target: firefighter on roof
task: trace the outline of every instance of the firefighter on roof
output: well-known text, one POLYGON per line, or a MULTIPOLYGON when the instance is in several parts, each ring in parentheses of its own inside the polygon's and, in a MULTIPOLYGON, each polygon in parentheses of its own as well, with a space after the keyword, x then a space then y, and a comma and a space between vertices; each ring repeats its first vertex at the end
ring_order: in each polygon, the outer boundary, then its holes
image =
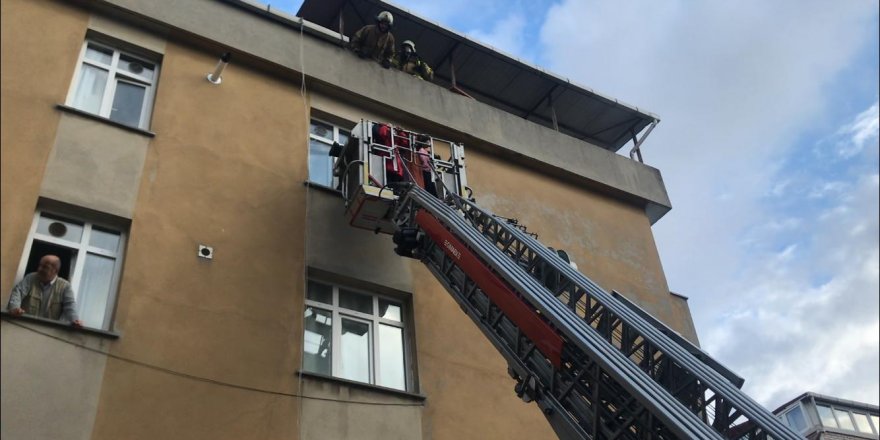
POLYGON ((391 66, 394 58, 395 44, 395 40, 391 30, 393 26, 393 17, 391 13, 387 11, 382 11, 376 16, 376 25, 366 25, 355 33, 351 38, 349 44, 349 48, 355 52, 360 58, 371 58, 380 63, 383 67, 388 68, 391 66))
POLYGON ((421 60, 415 49, 415 44, 410 40, 406 40, 401 45, 401 50, 398 57, 395 61, 396 67, 405 72, 424 80, 433 80, 433 71, 428 64, 421 60))

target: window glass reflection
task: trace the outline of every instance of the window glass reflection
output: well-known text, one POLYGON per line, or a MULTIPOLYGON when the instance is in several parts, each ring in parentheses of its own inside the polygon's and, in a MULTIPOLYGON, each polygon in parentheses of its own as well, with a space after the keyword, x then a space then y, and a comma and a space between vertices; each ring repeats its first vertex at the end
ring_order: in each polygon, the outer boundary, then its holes
POLYGON ((843 411, 838 409, 834 409, 834 412, 837 419, 839 425, 841 429, 855 430, 855 427, 849 414, 847 411, 843 411))
POLYGON ((108 49, 107 49, 90 44, 87 47, 85 57, 88 59, 102 63, 106 65, 110 65, 112 61, 113 51, 108 49))
POLYGON ((332 186, 333 177, 332 172, 333 158, 329 155, 330 145, 315 139, 309 139, 309 180, 313 182, 326 186, 332 186))
POLYGON ((872 431, 867 415, 857 413, 853 413, 853 418, 855 422, 856 427, 860 432, 867 433, 872 433, 872 431))
POLYGON ((77 304, 80 310, 79 316, 85 326, 96 328, 102 328, 111 290, 111 285, 115 263, 114 259, 92 254, 87 254, 82 277, 77 294, 77 304))
POLYGON ((147 89, 143 86, 121 81, 118 80, 109 119, 127 125, 135 127, 139 125, 141 113, 143 108, 144 100, 147 89))
POLYGON ((340 288, 339 291, 339 306, 347 309, 369 314, 373 314, 373 298, 369 296, 347 290, 340 288))
POLYGON ((392 320, 401 322, 402 317, 400 304, 393 302, 380 298, 379 301, 379 314, 381 318, 392 320))
POLYGON ((316 301, 327 304, 332 304, 332 287, 325 284, 312 281, 308 281, 307 298, 316 301))
POLYGON ((835 419, 833 415, 830 407, 819 405, 816 406, 822 424, 823 426, 836 428, 838 426, 835 419))
POLYGON ((310 126, 310 134, 311 134, 333 141, 333 126, 319 121, 312 120, 310 126))
POLYGON ((332 375, 332 349, 331 345, 332 335, 332 314, 328 311, 322 310, 307 305, 304 316, 304 352, 303 367, 305 371, 328 375, 332 375))
POLYGON ((108 71, 88 64, 83 64, 80 75, 81 75, 80 81, 75 95, 73 101, 73 106, 81 110, 91 113, 98 114, 101 108, 102 101, 108 78, 108 71))
POLYGON ((89 244, 92 246, 114 252, 117 251, 120 239, 120 233, 109 231, 104 231, 93 227, 90 234, 89 244))
POLYGON ((789 425, 797 431, 802 431, 807 428, 806 422, 804 418, 804 415, 800 407, 796 407, 787 413, 786 416, 789 425))
POLYGON ((406 390, 406 385, 404 365, 404 358, 403 335, 402 329, 387 325, 379 324, 379 369, 378 385, 402 390, 406 390))
POLYGON ((341 324, 339 376, 346 379, 370 383, 370 357, 369 324, 361 322, 343 318, 341 324))

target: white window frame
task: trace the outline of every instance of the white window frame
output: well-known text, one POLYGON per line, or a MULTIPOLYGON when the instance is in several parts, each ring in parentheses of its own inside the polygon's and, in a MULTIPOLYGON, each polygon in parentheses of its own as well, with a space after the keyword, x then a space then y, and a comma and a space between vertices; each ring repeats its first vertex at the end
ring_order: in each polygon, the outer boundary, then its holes
MULTIPOLYGON (((127 51, 120 50, 112 45, 97 41, 93 39, 86 39, 82 45, 73 79, 66 100, 66 105, 73 108, 77 108, 74 104, 76 93, 80 85, 84 63, 108 72, 101 105, 97 115, 110 120, 113 101, 116 94, 117 83, 121 81, 145 87, 144 98, 137 128, 148 130, 155 94, 155 88, 160 72, 160 65, 158 61, 142 57, 127 51), (143 76, 132 73, 119 68, 119 62, 121 54, 139 60, 154 66, 152 80, 143 76), (105 64, 98 61, 86 58, 87 49, 90 44, 113 52, 110 65, 105 64)), ((88 110, 78 109, 84 111, 88 110)))
MULTIPOLYGON (((308 293, 304 292, 305 308, 311 307, 330 312, 332 316, 331 327, 332 336, 331 347, 331 366, 332 376, 346 380, 351 380, 342 377, 340 364, 341 358, 341 349, 342 318, 369 324, 369 384, 377 386, 377 378, 381 377, 381 365, 378 354, 381 348, 378 336, 379 324, 392 326, 400 329, 403 337, 403 355, 404 389, 399 391, 410 391, 413 387, 411 346, 407 323, 408 311, 406 302, 398 298, 382 295, 319 279, 312 278, 308 280, 332 287, 332 305, 307 298, 308 293), (371 297, 373 315, 345 308, 339 306, 339 289, 341 289, 371 297), (379 299, 391 301, 401 307, 401 322, 379 317, 379 299)), ((305 332, 303 332, 303 346, 305 343, 305 332)))
POLYGON ((340 131, 345 132, 350 139, 352 130, 343 128, 336 124, 316 117, 310 117, 308 133, 309 133, 308 157, 309 171, 308 169, 309 182, 319 185, 335 189, 339 182, 339 177, 333 174, 333 160, 330 161, 330 167, 329 171, 331 176, 331 181, 329 185, 313 180, 313 174, 311 168, 311 139, 325 144, 332 148, 334 142, 340 143, 340 131), (332 138, 323 137, 312 133, 311 127, 313 122, 317 122, 328 125, 332 127, 332 138))
POLYGON ((110 284, 110 290, 101 327, 102 330, 109 330, 116 304, 127 236, 126 231, 118 226, 92 221, 83 217, 53 210, 37 209, 34 215, 22 256, 15 278, 16 284, 24 278, 34 241, 36 240, 73 249, 76 253, 71 260, 70 277, 69 281, 77 299, 77 314, 82 315, 80 296, 84 294, 80 288, 87 254, 93 254, 114 259, 114 269, 110 284), (68 240, 37 232, 39 220, 44 213, 49 216, 56 217, 83 224, 83 232, 78 243, 68 240), (119 242, 115 252, 89 245, 93 226, 119 233, 119 242))

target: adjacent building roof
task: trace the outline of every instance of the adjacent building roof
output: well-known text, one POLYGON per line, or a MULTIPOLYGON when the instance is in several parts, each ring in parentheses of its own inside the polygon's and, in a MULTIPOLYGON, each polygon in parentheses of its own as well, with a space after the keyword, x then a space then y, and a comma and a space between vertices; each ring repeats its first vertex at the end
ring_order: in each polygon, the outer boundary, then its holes
POLYGON ((414 40, 421 58, 435 69, 435 83, 448 87, 455 85, 476 99, 536 123, 554 128, 554 114, 559 131, 611 151, 617 151, 660 117, 610 98, 492 48, 416 15, 407 10, 381 0, 305 0, 297 15, 321 26, 338 31, 348 37, 365 24, 374 24, 376 15, 384 9, 394 14, 394 33, 398 41, 414 40))

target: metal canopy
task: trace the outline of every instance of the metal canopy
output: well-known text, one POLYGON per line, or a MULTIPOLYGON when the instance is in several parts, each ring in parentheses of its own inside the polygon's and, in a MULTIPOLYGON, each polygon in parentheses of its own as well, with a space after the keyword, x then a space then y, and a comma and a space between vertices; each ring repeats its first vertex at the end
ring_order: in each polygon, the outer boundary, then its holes
POLYGON ((376 15, 384 9, 394 14, 394 34, 398 43, 407 39, 415 42, 419 55, 436 70, 434 82, 446 87, 456 86, 478 100, 531 121, 551 128, 611 151, 617 151, 649 125, 660 120, 657 116, 600 94, 487 46, 418 16, 402 8, 381 0, 305 0, 297 15, 313 23, 337 31, 345 35, 350 36, 362 26, 374 23, 376 15))

